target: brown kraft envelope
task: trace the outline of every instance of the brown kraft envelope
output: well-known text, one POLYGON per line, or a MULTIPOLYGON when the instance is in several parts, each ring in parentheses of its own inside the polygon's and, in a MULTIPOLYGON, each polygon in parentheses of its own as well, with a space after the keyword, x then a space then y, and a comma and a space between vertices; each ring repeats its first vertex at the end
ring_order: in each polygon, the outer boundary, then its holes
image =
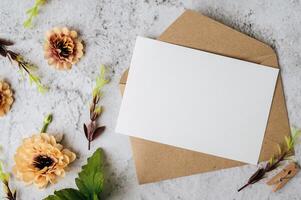
MULTIPOLYGON (((157 40, 218 54, 264 65, 278 68, 278 63, 276 55, 272 48, 265 44, 235 30, 196 12, 192 11, 185 11, 157 40)), ((154 182, 184 176, 244 165, 244 163, 223 158, 179 148, 167 145, 132 137, 130 137, 138 180, 140 184, 154 182)), ((281 77, 279 74, 268 122, 260 155, 260 161, 268 160, 277 150, 276 145, 282 142, 284 137, 290 134, 290 128, 283 91, 281 77)), ((127 70, 121 78, 120 85, 121 92, 123 93, 125 87, 127 76, 127 70)))

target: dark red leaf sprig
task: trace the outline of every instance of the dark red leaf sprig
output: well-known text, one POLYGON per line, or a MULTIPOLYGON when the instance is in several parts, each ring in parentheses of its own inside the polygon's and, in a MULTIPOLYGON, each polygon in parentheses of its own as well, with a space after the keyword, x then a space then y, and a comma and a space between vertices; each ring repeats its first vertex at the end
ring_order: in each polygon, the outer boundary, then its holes
POLYGON ((109 81, 105 76, 105 68, 102 64, 100 71, 100 75, 97 77, 96 81, 96 85, 93 90, 93 97, 92 102, 90 106, 90 121, 88 124, 84 124, 83 126, 85 135, 88 141, 88 148, 90 151, 91 146, 91 142, 93 141, 104 132, 105 128, 105 126, 97 126, 97 120, 101 115, 103 110, 102 106, 98 105, 103 95, 102 89, 109 81))

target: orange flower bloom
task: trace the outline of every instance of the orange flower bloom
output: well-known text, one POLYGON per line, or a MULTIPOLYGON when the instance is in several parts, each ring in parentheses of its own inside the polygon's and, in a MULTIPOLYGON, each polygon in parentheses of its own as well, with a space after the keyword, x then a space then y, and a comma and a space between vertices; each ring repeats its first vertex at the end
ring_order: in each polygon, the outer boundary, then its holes
POLYGON ((46 39, 44 47, 44 53, 45 57, 48 61, 48 65, 53 65, 56 69, 67 70, 67 69, 71 69, 72 65, 78 62, 79 60, 83 55, 83 45, 80 39, 78 39, 78 35, 76 31, 72 30, 67 29, 69 28, 63 27, 65 28, 55 28, 52 30, 47 32, 46 35, 46 39))
POLYGON ((45 133, 37 134, 29 138, 24 139, 22 145, 18 148, 16 153, 14 157, 15 165, 13 171, 17 178, 23 181, 27 184, 31 184, 34 183, 37 187, 42 188, 46 187, 49 183, 53 184, 57 182, 57 177, 64 177, 66 167, 72 162, 76 159, 76 155, 68 149, 64 149, 62 145, 57 142, 54 136, 49 135, 45 133))

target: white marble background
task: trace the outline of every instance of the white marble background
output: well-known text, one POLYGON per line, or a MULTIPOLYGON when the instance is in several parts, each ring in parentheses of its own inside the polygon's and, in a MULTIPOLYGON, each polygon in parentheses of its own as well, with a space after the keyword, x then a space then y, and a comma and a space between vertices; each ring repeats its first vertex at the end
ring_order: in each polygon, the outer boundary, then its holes
MULTIPOLYGON (((0 143, 4 147, 1 156, 8 163, 7 167, 11 167, 13 163, 12 159, 16 148, 20 144, 21 138, 29 136, 41 127, 43 116, 50 112, 54 114, 54 120, 49 128, 49 132, 65 134, 65 145, 71 148, 79 154, 79 159, 73 164, 71 172, 56 185, 49 187, 45 190, 39 190, 32 186, 23 187, 21 183, 13 180, 12 184, 18 189, 20 200, 40 200, 58 189, 75 186, 74 179, 81 166, 92 152, 86 151, 86 141, 83 134, 82 125, 88 118, 88 106, 92 86, 94 82, 99 65, 103 63, 110 67, 113 73, 112 81, 106 88, 103 103, 105 107, 105 112, 100 122, 107 126, 107 130, 93 145, 93 150, 101 146, 106 152, 106 169, 107 178, 104 199, 119 200, 196 200, 209 199, 236 200, 241 199, 246 200, 263 199, 288 200, 301 199, 301 173, 295 178, 281 191, 274 193, 262 182, 250 187, 239 193, 235 192, 256 168, 256 166, 247 166, 175 179, 156 183, 139 186, 136 179, 134 166, 128 137, 120 135, 114 133, 114 128, 121 100, 118 87, 118 82, 122 73, 129 65, 135 37, 139 35, 155 37, 161 34, 166 27, 180 15, 184 9, 192 9, 198 11, 262 41, 272 46, 277 52, 281 66, 287 104, 291 124, 301 127, 301 10, 300 0, 263 0, 259 1, 243 0, 237 1, 209 0, 192 1, 167 0, 50 0, 42 9, 38 19, 34 21, 36 27, 30 30, 24 29, 22 25, 25 18, 25 10, 32 6, 34 0, 0 0, 0 37, 9 38, 17 43, 13 48, 40 67, 39 74, 42 78, 43 83, 49 85, 51 89, 46 95, 39 95, 34 87, 30 87, 27 81, 22 81, 16 69, 5 59, 0 58, 0 77, 10 82, 15 91, 15 103, 10 114, 0 120, 0 143), (49 67, 43 57, 43 52, 42 48, 45 32, 55 26, 68 26, 80 31, 82 38, 86 44, 86 55, 71 71, 63 72, 57 71, 49 67)), ((300 145, 297 149, 297 157, 300 158, 300 145)))

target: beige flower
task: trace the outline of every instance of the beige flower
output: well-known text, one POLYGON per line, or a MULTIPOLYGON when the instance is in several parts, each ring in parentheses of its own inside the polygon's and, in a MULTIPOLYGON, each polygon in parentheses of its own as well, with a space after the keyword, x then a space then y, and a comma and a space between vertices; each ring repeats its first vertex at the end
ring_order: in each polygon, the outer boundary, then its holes
POLYGON ((76 156, 74 153, 67 149, 64 149, 62 145, 57 142, 54 136, 49 135, 45 133, 37 134, 29 138, 24 139, 22 145, 18 148, 16 153, 14 157, 15 165, 13 171, 17 178, 23 181, 27 184, 31 184, 34 183, 37 187, 42 188, 46 187, 49 183, 53 184, 57 182, 57 177, 64 177, 66 168, 69 164, 75 160, 76 156))
POLYGON ((0 81, 0 117, 4 116, 10 109, 12 104, 13 104, 13 93, 9 85, 9 84, 4 81, 0 81))
POLYGON ((78 62, 79 60, 83 55, 83 45, 81 41, 78 37, 77 32, 73 30, 69 30, 69 29, 65 27, 63 28, 57 28, 57 27, 46 33, 46 40, 44 46, 44 53, 45 57, 48 61, 48 65, 52 65, 57 69, 65 69, 63 70, 71 69, 72 65, 78 62))

